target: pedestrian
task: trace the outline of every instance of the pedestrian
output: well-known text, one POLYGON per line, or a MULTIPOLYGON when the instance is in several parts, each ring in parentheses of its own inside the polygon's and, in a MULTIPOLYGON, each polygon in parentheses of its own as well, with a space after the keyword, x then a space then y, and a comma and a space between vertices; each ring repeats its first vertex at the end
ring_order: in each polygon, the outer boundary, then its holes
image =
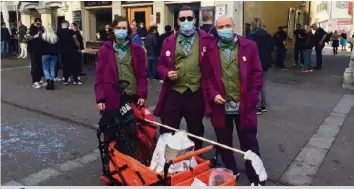
POLYGON ((287 49, 286 50, 286 45, 287 35, 285 31, 285 27, 279 26, 278 28, 278 32, 274 35, 276 48, 276 66, 282 70, 287 70, 285 67, 284 62, 287 49))
POLYGON ((101 28, 98 33, 99 33, 99 39, 100 41, 104 41, 107 40, 107 36, 110 28, 110 26, 111 25, 107 24, 103 27, 101 27, 101 28))
POLYGON ((32 86, 33 88, 38 89, 47 85, 48 84, 41 81, 42 76, 44 76, 42 65, 41 38, 44 31, 41 18, 36 18, 34 22, 35 23, 30 26, 30 39, 28 43, 28 49, 30 56, 31 69, 32 81, 33 85, 32 86))
POLYGON ((72 85, 79 85, 83 84, 79 79, 78 77, 80 73, 81 61, 78 61, 78 46, 80 46, 75 43, 76 37, 73 31, 69 29, 69 24, 67 21, 63 21, 61 25, 62 25, 62 28, 58 34, 60 45, 60 51, 61 61, 63 65, 63 72, 64 80, 63 84, 65 85, 69 85, 69 77, 72 76, 73 81, 72 85))
POLYGON ((47 81, 47 85, 46 89, 49 90, 53 90, 54 88, 55 70, 58 58, 59 52, 59 40, 58 36, 54 33, 52 26, 48 25, 45 29, 44 33, 41 37, 41 41, 42 59, 43 69, 44 75, 47 81))
POLYGON ((322 51, 324 47, 327 34, 322 28, 317 26, 317 24, 313 24, 312 27, 313 30, 315 30, 315 34, 316 43, 315 47, 316 55, 316 67, 315 65, 314 69, 318 70, 322 69, 322 51))
POLYGON ((340 44, 342 47, 342 51, 346 51, 347 41, 347 35, 344 31, 340 36, 341 37, 340 44))
MULTIPOLYGON (((229 146, 233 146, 233 132, 235 123, 242 152, 250 150, 258 155, 260 154, 259 150, 259 146, 257 138, 257 122, 256 107, 258 100, 258 96, 262 87, 262 66, 259 57, 256 43, 243 37, 233 33, 234 24, 231 17, 225 15, 218 18, 216 22, 216 28, 218 33, 219 39, 213 43, 212 47, 213 51, 209 52, 211 59, 212 76, 210 80, 212 84, 208 92, 209 99, 212 99, 211 104, 212 109, 211 118, 211 122, 214 128, 217 140, 220 143, 229 146)), ((221 156, 223 162, 226 168, 232 170, 236 176, 240 174, 232 151, 220 148, 216 150, 221 156)), ((245 163, 245 172, 252 186, 264 186, 266 182, 260 182, 258 177, 250 161, 248 159, 245 163)))
POLYGON ((311 72, 313 71, 312 66, 312 50, 315 45, 316 45, 316 41, 315 37, 312 33, 311 31, 311 27, 307 26, 305 30, 304 41, 302 49, 302 51, 304 58, 304 66, 302 70, 302 72, 311 72))
POLYGON ((263 28, 262 20, 259 18, 254 18, 252 22, 252 25, 253 31, 249 34, 248 39, 252 40, 253 41, 257 43, 259 57, 262 65, 263 74, 262 76, 263 84, 261 92, 259 96, 259 101, 257 105, 257 114, 259 115, 267 111, 266 105, 267 105, 266 97, 267 91, 266 77, 268 73, 268 71, 272 64, 272 53, 274 48, 274 44, 272 36, 263 28))
POLYGON ((143 106, 146 100, 148 91, 146 75, 145 58, 144 50, 130 38, 131 32, 128 21, 125 17, 120 16, 114 20, 111 26, 115 33, 109 31, 108 40, 103 43, 99 49, 97 65, 94 88, 95 90, 96 102, 101 114, 103 113, 104 109, 113 110, 117 110, 120 106, 120 92, 114 89, 112 83, 117 81, 117 79, 121 80, 125 80, 129 82, 129 84, 125 91, 128 96, 129 100, 140 106, 143 106))
POLYGON ((213 37, 216 38, 217 36, 217 34, 215 26, 213 24, 213 12, 210 10, 206 10, 202 11, 202 17, 203 25, 199 28, 202 30, 203 30, 208 33, 213 37))
POLYGON ((340 36, 337 31, 336 29, 332 36, 332 41, 333 53, 334 55, 338 54, 339 40, 340 36))
POLYGON ((20 55, 16 58, 27 58, 27 43, 24 39, 28 29, 25 25, 24 26, 20 20, 17 24, 18 24, 19 31, 18 34, 18 38, 20 45, 20 55))
POLYGON ((332 45, 330 44, 333 43, 333 34, 334 34, 331 30, 328 34, 327 38, 329 38, 328 43, 328 45, 332 45))
POLYGON ((11 34, 10 47, 10 54, 13 55, 18 55, 19 51, 17 50, 19 50, 18 45, 18 32, 16 23, 12 23, 11 34))
POLYGON ((137 33, 138 31, 138 35, 142 38, 141 39, 144 41, 147 34, 147 29, 145 27, 144 22, 140 22, 142 23, 139 23, 139 27, 137 33))
POLYGON ((77 51, 75 55, 76 61, 80 62, 79 74, 78 79, 79 81, 80 79, 79 75, 80 76, 84 76, 86 75, 83 71, 83 57, 82 50, 84 50, 84 43, 83 36, 82 36, 79 28, 77 24, 76 23, 72 23, 70 27, 73 32, 74 38, 75 36, 74 41, 76 41, 79 43, 75 45, 77 46, 76 47, 77 51))
POLYGON ((162 47, 164 40, 169 37, 169 36, 173 34, 172 27, 170 25, 166 25, 164 29, 165 29, 165 33, 161 34, 160 38, 159 39, 160 46, 162 47))
POLYGON ((9 45, 10 37, 11 39, 10 33, 7 27, 6 26, 5 22, 1 22, 1 58, 6 58, 8 56, 9 52, 9 45))
MULTIPOLYGON (((182 118, 184 117, 187 124, 188 132, 198 136, 203 136, 204 132, 203 117, 210 112, 210 102, 206 95, 206 91, 208 88, 208 76, 210 72, 208 68, 209 60, 208 52, 209 46, 213 40, 212 36, 201 30, 196 30, 195 24, 196 20, 194 13, 190 7, 184 6, 179 10, 177 22, 179 26, 179 32, 165 39, 158 62, 157 71, 160 77, 165 82, 162 86, 158 102, 154 111, 154 115, 161 118, 162 123, 178 129, 182 118)), ((195 145, 195 149, 200 149, 203 141, 192 139, 195 145)), ((160 127, 160 133, 165 133, 169 131, 160 127)))
POLYGON ((294 30, 294 36, 295 44, 294 48, 295 64, 294 62, 293 67, 302 67, 299 64, 299 55, 300 57, 300 61, 302 66, 304 63, 303 54, 301 53, 302 51, 301 47, 303 46, 304 40, 303 40, 305 33, 305 31, 302 27, 301 29, 301 24, 297 24, 296 26, 296 30, 294 30))
POLYGON ((137 32, 137 28, 136 24, 132 23, 131 25, 130 23, 130 27, 132 31, 132 41, 133 41, 139 45, 140 46, 142 46, 142 42, 141 38, 138 34, 137 32))
POLYGON ((150 26, 149 31, 146 37, 145 42, 145 46, 147 51, 148 59, 148 73, 147 77, 150 79, 158 79, 156 71, 157 67, 157 59, 159 56, 157 49, 159 41, 157 40, 159 40, 156 35, 157 29, 155 26, 150 26))

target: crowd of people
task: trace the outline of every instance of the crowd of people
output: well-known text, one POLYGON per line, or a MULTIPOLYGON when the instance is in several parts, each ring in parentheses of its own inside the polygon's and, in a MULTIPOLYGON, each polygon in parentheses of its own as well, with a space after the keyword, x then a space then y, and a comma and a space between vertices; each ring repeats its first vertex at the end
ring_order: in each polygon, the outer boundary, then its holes
POLYGON ((84 48, 83 38, 76 23, 69 24, 66 20, 61 23, 61 28, 55 32, 51 25, 43 26, 40 18, 36 18, 33 24, 28 29, 20 22, 18 22, 17 28, 12 28, 10 33, 5 24, 6 23, 2 23, 1 36, 1 46, 2 58, 8 57, 11 53, 19 56, 16 58, 27 58, 27 54, 29 55, 33 88, 38 89, 45 86, 47 90, 54 90, 54 81, 58 81, 63 80, 63 84, 67 85, 71 84, 75 85, 79 85, 83 84, 79 76, 84 74, 82 70, 83 61, 82 56, 82 51, 84 48), (62 67, 63 73, 63 77, 62 79, 58 77, 58 70, 62 67), (16 44, 20 43, 20 49, 16 49, 16 44), (9 46, 12 47, 12 51, 9 51, 9 46), (44 76, 45 81, 41 80, 44 76))

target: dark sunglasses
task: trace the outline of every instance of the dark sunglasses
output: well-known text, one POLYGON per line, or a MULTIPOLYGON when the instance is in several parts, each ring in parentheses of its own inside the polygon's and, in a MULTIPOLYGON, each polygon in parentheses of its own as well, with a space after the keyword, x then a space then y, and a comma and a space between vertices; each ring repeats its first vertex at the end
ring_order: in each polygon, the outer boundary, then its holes
POLYGON ((178 18, 181 22, 183 22, 187 19, 189 21, 193 21, 194 17, 190 16, 186 17, 182 17, 178 18))

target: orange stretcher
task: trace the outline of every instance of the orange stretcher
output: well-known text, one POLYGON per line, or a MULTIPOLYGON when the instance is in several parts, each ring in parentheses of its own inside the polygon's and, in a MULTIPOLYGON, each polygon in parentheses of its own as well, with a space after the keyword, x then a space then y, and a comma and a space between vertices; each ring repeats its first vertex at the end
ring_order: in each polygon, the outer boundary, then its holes
MULTIPOLYGON (((199 157, 202 154, 210 151, 214 148, 212 146, 208 146, 199 150, 190 152, 184 155, 178 157, 166 163, 164 167, 164 174, 157 173, 152 170, 138 161, 131 157, 123 154, 114 148, 115 144, 113 141, 109 146, 110 155, 109 166, 109 173, 102 176, 100 178, 105 184, 110 186, 114 185, 119 186, 190 186, 190 185, 195 177, 208 184, 208 177, 213 169, 210 168, 210 160, 205 160, 199 157), (169 167, 173 164, 192 158, 193 157, 197 160, 198 165, 194 167, 184 171, 173 174, 168 174, 169 167)), ((222 186, 236 186, 236 181, 235 176, 230 177, 224 184, 223 182, 222 186)))

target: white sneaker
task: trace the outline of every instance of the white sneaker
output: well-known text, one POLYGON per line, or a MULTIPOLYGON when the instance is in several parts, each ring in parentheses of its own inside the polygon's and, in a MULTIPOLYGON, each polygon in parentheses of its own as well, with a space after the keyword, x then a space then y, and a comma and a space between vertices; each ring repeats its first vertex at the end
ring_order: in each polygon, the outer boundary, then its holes
POLYGON ((47 85, 47 83, 45 82, 43 82, 39 84, 43 87, 46 87, 47 85))
POLYGON ((164 81, 162 80, 159 81, 160 83, 164 83, 164 81))
POLYGON ((33 83, 32 87, 36 89, 42 88, 41 87, 41 86, 38 82, 34 82, 36 83, 33 83))
POLYGON ((73 82, 73 85, 80 85, 84 84, 80 81, 76 82, 73 82))
POLYGON ((58 77, 53 80, 55 81, 61 81, 62 79, 58 77))

